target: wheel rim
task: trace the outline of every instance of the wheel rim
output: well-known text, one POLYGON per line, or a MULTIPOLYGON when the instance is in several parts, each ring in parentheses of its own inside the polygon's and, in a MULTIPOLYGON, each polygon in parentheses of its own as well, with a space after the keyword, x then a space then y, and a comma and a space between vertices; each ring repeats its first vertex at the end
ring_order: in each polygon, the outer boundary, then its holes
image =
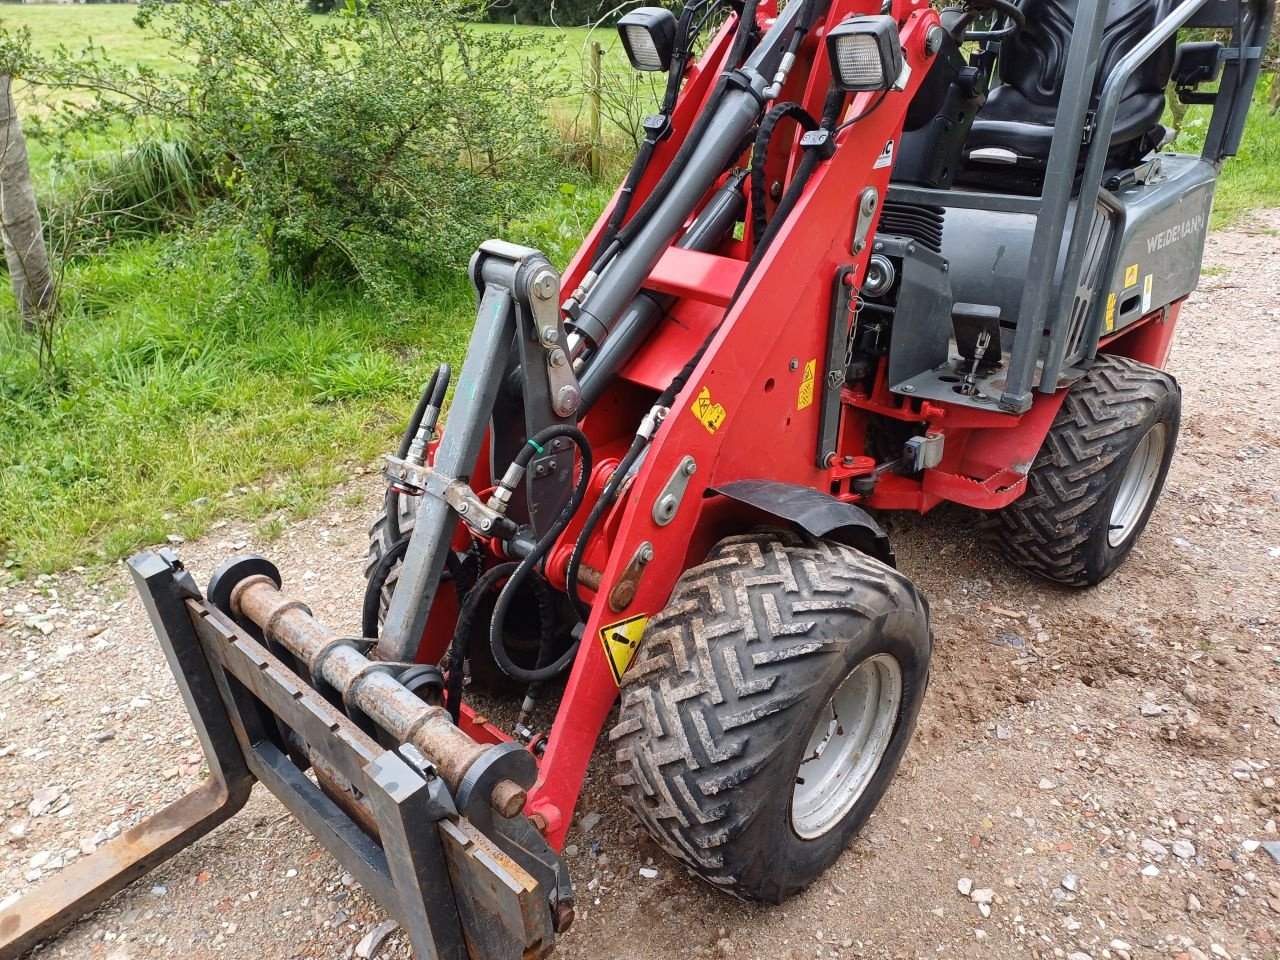
POLYGON ((822 709, 810 735, 804 757, 796 773, 791 805, 791 821, 794 832, 803 839, 819 838, 838 824, 853 808, 877 770, 892 738, 902 694, 902 669, 897 660, 888 654, 879 654, 863 661, 848 675, 822 709))
POLYGON ((1108 540, 1111 547, 1118 547, 1133 535, 1145 510, 1154 494, 1167 443, 1167 425, 1158 422, 1143 436, 1126 468, 1113 503, 1109 521, 1108 540))

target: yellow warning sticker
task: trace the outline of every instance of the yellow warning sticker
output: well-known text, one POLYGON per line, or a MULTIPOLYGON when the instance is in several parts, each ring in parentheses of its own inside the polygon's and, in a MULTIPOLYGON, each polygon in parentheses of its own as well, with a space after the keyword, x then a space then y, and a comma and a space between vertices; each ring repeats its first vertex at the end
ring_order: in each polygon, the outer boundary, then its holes
POLYGON ((816 357, 807 362, 804 369, 802 381, 798 393, 796 409, 802 410, 812 405, 814 398, 814 391, 816 372, 816 357))
POLYGON ((691 409, 694 415, 706 428, 709 432, 714 434, 724 421, 727 414, 723 406, 712 401, 709 389, 704 386, 691 405, 691 409))
POLYGON ((1152 308, 1152 300, 1153 274, 1147 274, 1144 279, 1143 284, 1143 290, 1141 300, 1141 310, 1144 315, 1150 312, 1152 308))
POLYGON ((1108 298, 1105 316, 1105 328, 1107 332, 1112 332, 1114 329, 1117 298, 1115 294, 1111 293, 1108 298))
POLYGON ((1139 264, 1133 264, 1126 268, 1124 285, 1125 289, 1134 286, 1138 283, 1139 271, 1139 264))
POLYGON ((599 628, 599 633, 605 655, 616 683, 620 685, 622 676, 629 667, 639 646, 646 625, 649 619, 649 615, 637 615, 599 628))

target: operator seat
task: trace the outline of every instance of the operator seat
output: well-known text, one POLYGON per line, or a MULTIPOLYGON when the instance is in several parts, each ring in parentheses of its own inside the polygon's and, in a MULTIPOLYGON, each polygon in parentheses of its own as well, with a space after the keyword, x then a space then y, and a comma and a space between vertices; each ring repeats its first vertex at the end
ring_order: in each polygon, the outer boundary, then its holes
MULTIPOLYGON (((1001 42, 997 73, 999 81, 978 113, 964 147, 964 180, 1002 189, 1037 188, 1048 158, 1065 74, 1067 51, 1081 0, 1022 0, 1020 7, 1027 20, 1026 26, 1001 42)), ((1175 61, 1176 39, 1172 38, 1135 71, 1123 94, 1108 148, 1110 167, 1134 163, 1165 140, 1165 131, 1159 122, 1165 106, 1165 92, 1175 61)), ((1095 109, 1103 87, 1119 61, 1164 17, 1168 0, 1111 0, 1100 51, 1099 68, 1093 88, 1091 109, 1095 109)))

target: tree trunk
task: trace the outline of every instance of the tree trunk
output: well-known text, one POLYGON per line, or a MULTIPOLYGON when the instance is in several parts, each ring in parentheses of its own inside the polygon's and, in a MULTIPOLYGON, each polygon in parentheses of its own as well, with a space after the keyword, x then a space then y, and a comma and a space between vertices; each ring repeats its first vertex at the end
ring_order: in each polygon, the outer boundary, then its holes
POLYGON ((1280 112, 1280 55, 1278 55, 1275 60, 1269 97, 1271 112, 1273 116, 1280 112))
POLYGON ((44 240, 41 220, 31 180, 27 149, 13 97, 11 76, 0 76, 0 231, 13 290, 25 329, 32 331, 53 314, 56 306, 56 289, 44 240))

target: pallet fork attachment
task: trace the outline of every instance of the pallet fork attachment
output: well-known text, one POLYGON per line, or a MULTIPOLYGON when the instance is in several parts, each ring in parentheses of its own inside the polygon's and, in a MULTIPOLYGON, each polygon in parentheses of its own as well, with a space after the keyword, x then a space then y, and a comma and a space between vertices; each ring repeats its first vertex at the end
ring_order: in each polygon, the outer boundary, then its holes
POLYGON ((314 686, 284 661, 305 673, 342 650, 348 667, 361 661, 360 642, 335 637, 313 620, 305 607, 282 596, 274 568, 259 558, 238 558, 221 567, 210 586, 210 596, 236 597, 235 615, 208 602, 172 550, 137 555, 128 564, 204 749, 209 776, 203 784, 0 912, 0 960, 18 958, 221 824, 245 806, 254 782, 262 782, 404 927, 417 957, 484 960, 544 957, 573 918, 571 888, 563 865, 520 812, 537 765, 518 745, 478 745, 454 726, 443 738, 435 710, 393 679, 394 665, 366 661, 343 692, 370 712, 364 730, 329 700, 343 697, 333 686, 314 686), (320 655, 308 661, 300 637, 314 641, 320 655), (388 737, 382 730, 393 712, 402 729, 388 737), (442 749, 438 764, 418 746, 442 749))

